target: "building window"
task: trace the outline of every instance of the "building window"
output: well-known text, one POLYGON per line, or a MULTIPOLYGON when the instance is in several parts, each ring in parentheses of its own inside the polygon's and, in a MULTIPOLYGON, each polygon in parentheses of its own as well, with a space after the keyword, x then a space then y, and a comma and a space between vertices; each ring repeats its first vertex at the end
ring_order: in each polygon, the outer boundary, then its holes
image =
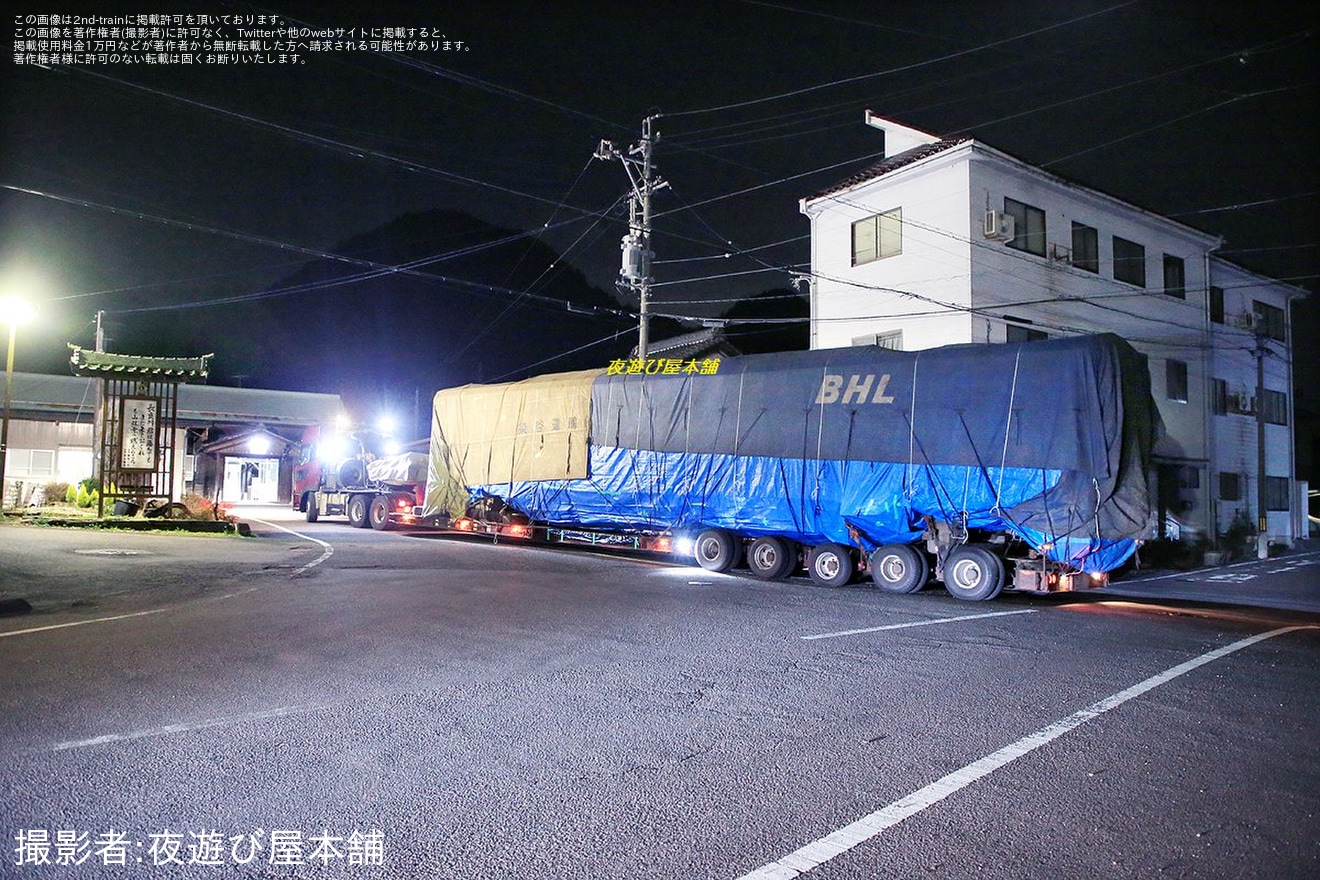
POLYGON ((1283 425, 1288 425, 1287 397, 1284 392, 1269 390, 1264 390, 1261 402, 1263 420, 1270 424, 1283 425))
POLYGON ((1119 237, 1114 235, 1113 240, 1114 262, 1114 280, 1122 281, 1144 288, 1146 284, 1145 251, 1144 246, 1119 237))
POLYGON ((1047 333, 1029 326, 1021 326, 1033 324, 1030 320, 1005 315, 1006 327, 1006 342, 1011 343, 1045 340, 1049 338, 1047 333))
POLYGON ((1004 213, 1014 218, 1014 238, 1006 243, 1009 247, 1042 256, 1046 255, 1046 216, 1043 210, 1009 198, 1004 199, 1004 213))
POLYGON ((1163 260, 1164 294, 1181 299, 1186 299, 1185 278, 1185 264, 1183 258, 1165 254, 1163 260))
POLYGON ((6 471, 9 476, 23 478, 33 478, 54 477, 55 454, 54 450, 34 449, 24 449, 11 447, 7 453, 6 471))
POLYGON ((897 208, 852 223, 852 262, 854 266, 897 255, 902 252, 902 208, 897 208))
POLYGON ((1099 273, 1098 231, 1094 228, 1073 221, 1072 226, 1072 265, 1077 268, 1094 273, 1099 273))
POLYGON ((887 332, 856 337, 852 339, 852 346, 876 346, 883 349, 898 351, 903 350, 902 340, 903 336, 902 330, 896 330, 887 332))
POLYGON ((1242 495, 1241 478, 1240 474, 1233 472, 1219 472, 1219 499, 1225 501, 1240 501, 1242 495))
POLYGON ((1212 413, 1216 415, 1223 415, 1228 413, 1228 384, 1226 380, 1216 378, 1212 380, 1212 396, 1211 401, 1212 413))
POLYGON ((55 450, 33 449, 31 453, 29 471, 31 476, 53 476, 55 472, 55 450))
POLYGON ((1285 313, 1282 308, 1270 305, 1257 300, 1253 302, 1253 311, 1256 316, 1258 332, 1273 340, 1286 341, 1286 324, 1285 313))
POLYGON ((1224 301, 1224 292, 1222 287, 1212 286, 1209 289, 1209 304, 1208 302, 1210 320, 1214 323, 1221 324, 1225 324, 1224 301))
POLYGON ((1289 478, 1265 476, 1265 507, 1267 511, 1290 511, 1289 494, 1289 478))
POLYGON ((1172 401, 1186 403, 1188 399, 1188 368, 1185 362, 1174 360, 1166 360, 1166 398, 1172 401))

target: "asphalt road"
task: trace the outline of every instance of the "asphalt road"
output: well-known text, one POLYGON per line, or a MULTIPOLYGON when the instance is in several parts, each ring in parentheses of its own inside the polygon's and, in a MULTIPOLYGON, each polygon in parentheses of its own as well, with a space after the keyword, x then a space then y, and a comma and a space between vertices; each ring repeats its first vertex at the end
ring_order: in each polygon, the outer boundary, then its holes
POLYGON ((1320 875, 1320 631, 1315 614, 1137 596, 959 602, 935 590, 900 598, 858 587, 830 590, 597 555, 289 521, 259 525, 256 539, 0 529, 0 590, 27 594, 34 613, 0 620, 0 826, 7 839, 0 877, 672 878, 806 877, 810 878, 1311 877, 1320 875))

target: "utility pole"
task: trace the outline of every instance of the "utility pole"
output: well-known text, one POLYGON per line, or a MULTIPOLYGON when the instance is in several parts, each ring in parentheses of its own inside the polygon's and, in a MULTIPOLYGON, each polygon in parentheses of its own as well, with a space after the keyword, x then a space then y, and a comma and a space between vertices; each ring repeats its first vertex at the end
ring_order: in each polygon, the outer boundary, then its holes
MULTIPOLYGON (((93 454, 92 476, 100 487, 102 478, 102 460, 104 453, 104 438, 102 434, 104 427, 104 415, 102 408, 104 401, 103 387, 105 379, 97 378, 92 380, 93 397, 95 401, 93 413, 93 454)), ((95 329, 94 350, 99 353, 105 352, 105 342, 103 322, 105 310, 97 310, 95 317, 95 329)))
POLYGON ((651 244, 652 194, 668 184, 656 176, 652 159, 653 145, 658 136, 653 130, 653 122, 661 117, 657 114, 643 119, 641 139, 624 153, 608 140, 601 140, 593 158, 604 160, 617 159, 622 163, 629 178, 632 191, 629 204, 629 231, 621 242, 622 262, 618 287, 636 292, 639 302, 638 358, 646 358, 649 341, 649 299, 651 282, 651 263, 653 255, 651 244))
POLYGON ((1266 437, 1264 362, 1269 350, 1265 341, 1264 319, 1257 318, 1253 354, 1256 360, 1256 401, 1255 412, 1257 455, 1257 557, 1262 560, 1268 558, 1267 512, 1266 437))

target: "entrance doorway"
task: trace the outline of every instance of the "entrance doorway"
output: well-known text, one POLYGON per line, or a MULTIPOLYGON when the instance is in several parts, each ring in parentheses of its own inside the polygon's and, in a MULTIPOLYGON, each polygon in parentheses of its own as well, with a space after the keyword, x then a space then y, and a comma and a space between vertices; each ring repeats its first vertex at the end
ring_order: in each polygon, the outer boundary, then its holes
POLYGON ((274 503, 278 501, 278 486, 279 460, 275 458, 263 458, 226 456, 221 497, 223 501, 238 503, 274 503))

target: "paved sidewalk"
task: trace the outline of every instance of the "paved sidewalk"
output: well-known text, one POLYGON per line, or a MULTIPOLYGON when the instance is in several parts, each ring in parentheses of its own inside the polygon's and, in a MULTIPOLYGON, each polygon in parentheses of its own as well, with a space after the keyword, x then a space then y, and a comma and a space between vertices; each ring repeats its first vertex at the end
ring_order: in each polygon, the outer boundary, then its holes
POLYGON ((1221 566, 1182 571, 1154 570, 1113 581, 1102 591, 1105 595, 1219 603, 1288 610, 1320 614, 1320 550, 1314 541, 1307 541, 1286 554, 1265 560, 1252 559, 1221 566))

